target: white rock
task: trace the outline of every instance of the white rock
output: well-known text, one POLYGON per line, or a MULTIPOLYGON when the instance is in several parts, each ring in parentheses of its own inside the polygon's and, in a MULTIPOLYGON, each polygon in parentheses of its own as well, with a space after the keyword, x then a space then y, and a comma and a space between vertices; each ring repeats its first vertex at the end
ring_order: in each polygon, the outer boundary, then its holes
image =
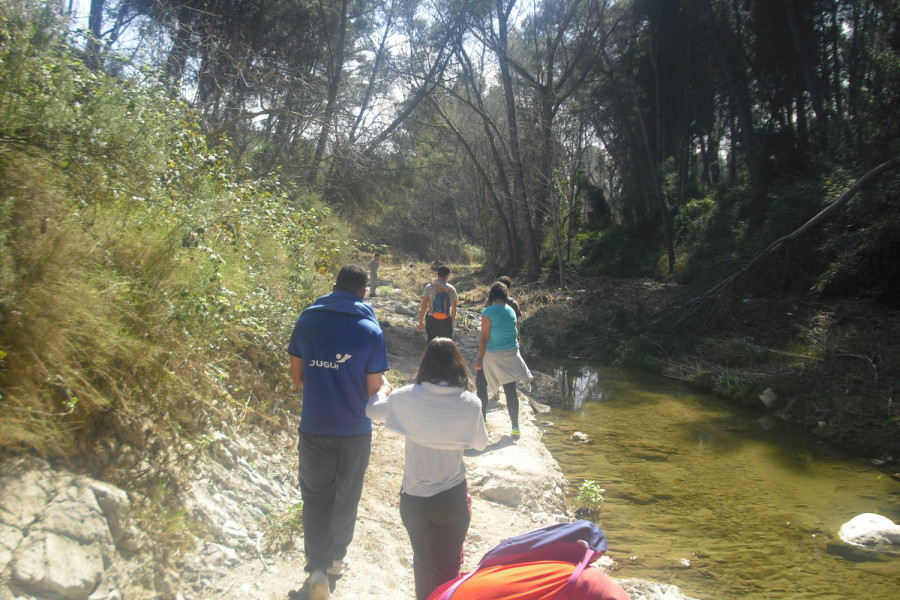
POLYGON ((893 552, 900 553, 900 527, 886 517, 872 513, 865 513, 855 517, 840 527, 839 534, 840 539, 846 543, 876 551, 893 552))
POLYGON ((18 528, 0 523, 0 572, 4 571, 12 556, 12 552, 21 542, 24 538, 24 534, 22 530, 18 528))
POLYGON ((494 483, 484 486, 482 492, 483 497, 489 500, 515 507, 520 505, 524 498, 524 491, 518 486, 505 485, 494 483))
POLYGON ((760 401, 768 408, 770 408, 778 402, 778 398, 775 392, 770 388, 766 388, 759 396, 760 401))
POLYGON ((616 582, 628 593, 632 600, 694 600, 684 594, 681 589, 676 586, 660 584, 655 582, 633 579, 623 579, 616 582))
POLYGON ((575 442, 578 443, 588 444, 592 442, 589 436, 582 432, 576 431, 571 435, 570 439, 575 442))

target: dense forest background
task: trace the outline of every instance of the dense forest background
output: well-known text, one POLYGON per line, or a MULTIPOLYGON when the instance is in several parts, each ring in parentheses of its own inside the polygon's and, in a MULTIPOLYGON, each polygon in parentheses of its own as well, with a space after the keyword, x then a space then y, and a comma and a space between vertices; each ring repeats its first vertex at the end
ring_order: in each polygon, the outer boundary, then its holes
MULTIPOLYGON (((190 104, 210 145, 229 144, 229 158, 255 176, 278 172, 282 180, 314 192, 373 243, 431 259, 459 260, 473 243, 492 261, 534 278, 550 263, 563 283, 567 268, 694 278, 714 260, 731 261, 806 220, 859 175, 898 154, 900 119, 898 2, 887 0, 633 0, 292 1, 224 1, 92 0, 85 63, 113 75, 162 84, 190 104)), ((885 280, 886 257, 900 255, 884 226, 894 221, 889 194, 881 194, 818 241, 819 267, 798 261, 786 284, 897 298, 896 270, 885 280), (848 260, 848 252, 867 261, 848 260)))
POLYGON ((755 268, 740 281, 747 294, 868 298, 896 309, 900 295, 900 179, 892 161, 900 154, 900 3, 895 0, 374 0, 115 0, 67 1, 5 0, 0 7, 0 358, 2 365, 0 445, 63 453, 79 438, 62 432, 89 430, 124 415, 166 415, 173 430, 189 426, 166 397, 216 398, 210 418, 233 403, 264 418, 267 393, 230 375, 244 366, 280 374, 268 391, 279 392, 283 377, 277 365, 287 322, 283 307, 299 308, 329 285, 330 270, 353 251, 381 251, 417 259, 470 263, 561 286, 580 276, 648 277, 704 287, 735 271, 772 242, 796 230, 880 164, 883 170, 837 211, 781 248, 780 259, 755 268))

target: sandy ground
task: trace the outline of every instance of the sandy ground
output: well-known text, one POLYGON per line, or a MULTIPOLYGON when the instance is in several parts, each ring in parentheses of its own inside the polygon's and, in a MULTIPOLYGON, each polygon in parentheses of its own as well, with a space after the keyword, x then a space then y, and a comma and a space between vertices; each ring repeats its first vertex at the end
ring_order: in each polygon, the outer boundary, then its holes
MULTIPOLYGON (((514 441, 510 436, 509 419, 502 396, 489 407, 488 418, 489 446, 485 451, 467 453, 466 460, 473 515, 465 547, 464 570, 470 570, 484 553, 506 537, 567 519, 564 494, 567 485, 556 461, 545 448, 526 395, 520 395, 520 425, 522 437, 514 441)), ((414 597, 411 547, 399 513, 399 492, 403 467, 403 438, 376 423, 373 436, 373 450, 361 501, 354 540, 348 552, 352 567, 339 579, 333 581, 332 597, 336 599, 355 599, 408 600, 414 597)), ((294 550, 244 565, 235 577, 233 586, 215 597, 301 600, 307 598, 302 551, 294 550)), ((390 375, 393 384, 404 383, 413 377, 426 342, 425 335, 416 328, 418 302, 388 292, 370 300, 384 326, 392 371, 390 375)), ((477 352, 477 312, 465 314, 461 309, 454 337, 470 365, 477 352)))

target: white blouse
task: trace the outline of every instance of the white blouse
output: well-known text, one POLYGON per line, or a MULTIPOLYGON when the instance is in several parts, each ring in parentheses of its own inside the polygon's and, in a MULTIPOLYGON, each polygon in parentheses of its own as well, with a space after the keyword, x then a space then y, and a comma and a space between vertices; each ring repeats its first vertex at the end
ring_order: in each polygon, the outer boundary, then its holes
POLYGON ((375 421, 384 422, 387 428, 406 436, 404 473, 402 485, 402 493, 418 496, 431 496, 456 486, 465 481, 464 450, 470 448, 481 450, 487 446, 488 439, 481 410, 481 403, 476 395, 464 389, 425 382, 407 386, 393 391, 389 398, 380 392, 368 400, 366 415, 375 421))

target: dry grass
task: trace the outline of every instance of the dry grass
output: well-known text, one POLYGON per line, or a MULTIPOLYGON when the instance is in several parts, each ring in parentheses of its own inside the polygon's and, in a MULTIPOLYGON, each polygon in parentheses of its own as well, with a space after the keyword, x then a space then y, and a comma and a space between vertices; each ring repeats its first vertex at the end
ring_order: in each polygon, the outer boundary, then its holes
POLYGON ((89 414, 125 400, 124 377, 139 360, 156 354, 144 339, 129 334, 123 320, 139 321, 138 314, 126 314, 134 301, 127 282, 103 266, 109 258, 99 223, 87 230, 75 211, 68 212, 53 191, 28 178, 28 171, 21 179, 7 178, 7 193, 16 198, 12 219, 21 225, 12 231, 9 247, 15 254, 15 270, 4 280, 5 316, 1 325, 6 355, 3 375, 4 407, 9 411, 0 422, 0 445, 23 445, 64 452, 72 437, 66 433, 89 414))

